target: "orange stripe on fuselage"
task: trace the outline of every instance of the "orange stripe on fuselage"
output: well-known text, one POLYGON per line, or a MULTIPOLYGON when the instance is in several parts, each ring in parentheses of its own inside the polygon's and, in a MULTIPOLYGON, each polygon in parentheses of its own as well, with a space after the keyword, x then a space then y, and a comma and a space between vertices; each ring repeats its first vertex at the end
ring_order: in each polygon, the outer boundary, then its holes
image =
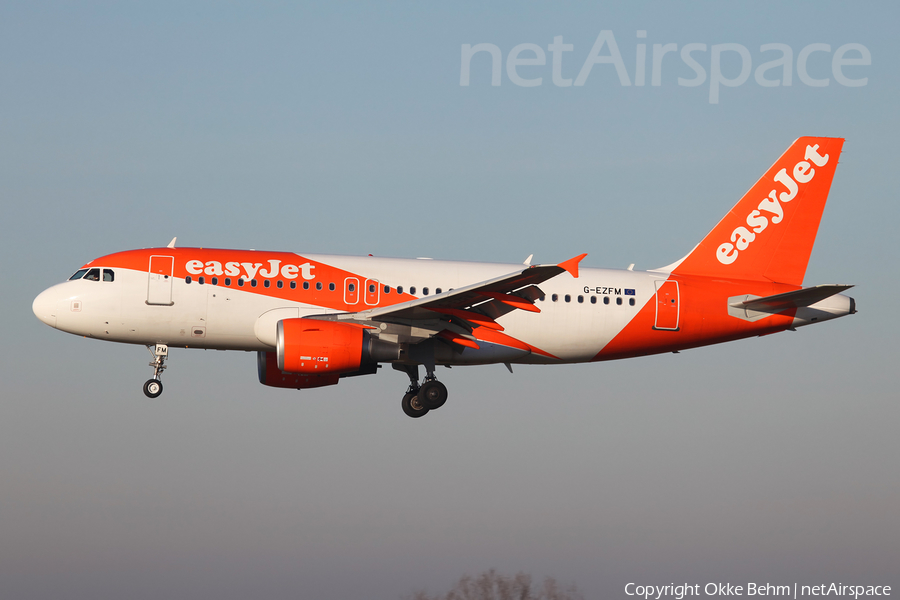
MULTIPOLYGON (((356 311, 377 306, 389 306, 417 298, 411 294, 396 294, 396 289, 393 285, 389 294, 380 293, 378 305, 367 305, 361 300, 355 305, 345 304, 343 287, 346 277, 357 277, 361 286, 367 277, 347 271, 292 253, 257 251, 191 248, 155 248, 125 251, 104 256, 89 262, 82 268, 94 265, 112 268, 122 268, 147 273, 151 256, 171 256, 175 258, 174 277, 182 279, 189 275, 195 280, 189 285, 198 285, 196 267, 189 272, 188 263, 195 260, 203 263, 203 275, 206 281, 205 285, 211 285, 211 277, 219 277, 219 283, 217 287, 221 287, 344 311, 356 311), (237 277, 250 275, 240 263, 249 263, 254 266, 258 285, 254 289, 248 282, 242 287, 237 286, 237 277), (307 263, 312 266, 309 290, 302 290, 303 275, 299 267, 307 263), (297 276, 290 279, 283 276, 281 270, 286 265, 298 266, 297 276), (225 275, 225 268, 228 263, 236 263, 241 266, 239 275, 225 275), (278 261, 279 271, 278 276, 261 277, 261 271, 274 271, 269 261, 278 261), (208 263, 218 263, 223 268, 223 275, 214 275, 216 266, 208 263), (298 281, 297 289, 290 289, 289 281, 298 281), (324 288, 320 291, 315 289, 315 282, 322 282, 324 288), (225 277, 231 277, 231 286, 223 286, 225 277), (273 283, 267 289, 261 282, 267 279, 273 283), (276 284, 279 279, 285 282, 284 287, 279 289, 276 284), (334 283, 336 290, 328 291, 328 283, 334 283)), ((503 333, 484 327, 477 327, 473 334, 479 340, 524 350, 553 359, 558 357, 534 346, 503 333)), ((359 297, 363 296, 365 290, 360 290, 359 297)), ((383 286, 388 282, 378 282, 383 286)))
POLYGON ((728 298, 744 294, 752 294, 760 297, 800 289, 796 286, 766 282, 739 280, 733 281, 685 276, 671 276, 669 280, 678 282, 680 293, 680 308, 679 329, 675 331, 654 329, 656 314, 656 294, 652 295, 638 313, 592 360, 597 361, 635 357, 679 350, 783 331, 792 325, 795 309, 776 315, 771 315, 754 322, 745 321, 728 314, 728 298))
MULTIPOLYGON (((194 284, 201 275, 205 278, 205 285, 211 285, 212 276, 218 278, 218 286, 250 293, 314 305, 337 310, 351 312, 379 306, 388 306, 416 299, 412 294, 396 294, 396 286, 390 286, 390 293, 379 290, 377 304, 368 304, 364 302, 366 276, 347 271, 291 253, 258 251, 191 248, 154 248, 114 253, 91 261, 85 267, 94 265, 104 267, 129 269, 147 273, 151 256, 174 256, 174 277, 182 280, 191 275, 194 284), (359 300, 354 304, 345 303, 344 287, 346 278, 356 278, 356 296, 359 300), (240 288, 236 281, 242 276, 246 283, 240 288), (310 282, 310 289, 304 291, 302 281, 310 282), (224 286, 225 277, 231 278, 231 286, 224 286), (295 290, 290 288, 290 281, 298 282, 295 290), (251 287, 250 279, 257 280, 257 287, 251 287), (277 288, 278 280, 283 281, 284 288, 277 288), (316 290, 316 283, 322 283, 322 290, 316 290), (270 281, 270 287, 265 287, 264 281, 270 281), (334 292, 328 289, 333 282, 334 292)), ((380 287, 388 282, 379 282, 380 287)))

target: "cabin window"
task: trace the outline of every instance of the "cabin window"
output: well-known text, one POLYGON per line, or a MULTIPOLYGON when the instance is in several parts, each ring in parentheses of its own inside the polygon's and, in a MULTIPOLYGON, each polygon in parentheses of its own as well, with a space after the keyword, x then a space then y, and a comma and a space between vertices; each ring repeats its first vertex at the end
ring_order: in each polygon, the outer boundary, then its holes
POLYGON ((276 287, 280 289, 284 287, 282 286, 284 285, 282 280, 278 280, 276 285, 278 286, 276 287))
POLYGON ((603 300, 604 305, 608 305, 609 303, 609 297, 607 296, 605 296, 603 300))
POLYGON ((263 284, 265 288, 269 288, 271 284, 270 281, 271 280, 265 279, 263 284))
POLYGON ((321 282, 317 282, 316 285, 316 290, 321 291, 323 288, 323 286, 321 282))
POLYGON ((237 281, 237 283, 239 287, 243 287, 244 285, 244 280, 241 278, 240 277, 237 281))
POLYGON ((385 294, 389 294, 390 292, 390 287, 385 285, 383 289, 385 294))
POLYGON ((68 279, 71 280, 77 280, 82 278, 88 271, 88 269, 80 269, 68 279))
POLYGON ((192 279, 190 275, 189 275, 185 277, 185 282, 186 284, 190 284, 192 281, 192 279))
POLYGON ((335 289, 335 284, 333 283, 329 283, 329 291, 334 291, 335 289))
POLYGON ((376 289, 376 287, 374 284, 370 284, 368 287, 369 293, 374 294, 376 289))
POLYGON ((580 295, 577 298, 578 303, 583 303, 584 301, 584 297, 580 295))
POLYGON ((554 293, 553 295, 552 293, 551 299, 553 302, 557 302, 559 298, 558 296, 559 295, 554 293))
POLYGON ((355 284, 351 283, 349 283, 348 286, 348 292, 354 292, 355 290, 355 284))
POLYGON ((304 290, 308 290, 310 287, 310 285, 308 281, 304 281, 303 284, 303 288, 304 290))
POLYGON ((231 279, 227 277, 226 277, 224 281, 225 286, 230 286, 231 284, 231 279))
POLYGON ((296 281, 291 281, 290 284, 290 288, 292 289, 296 289, 296 281))
POLYGON ((440 288, 436 288, 435 292, 436 294, 440 294, 442 293, 442 289, 440 288))
POLYGON ((634 298, 630 298, 629 300, 629 304, 630 306, 634 306, 635 304, 635 300, 634 298))
POLYGON ((403 294, 403 286, 397 286, 397 288, 396 289, 398 294, 403 294))
POLYGON ((569 303, 570 301, 571 303, 571 296, 568 294, 566 294, 565 297, 565 302, 569 303))
POLYGON ((410 288, 410 292, 408 292, 412 295, 415 295, 416 293, 416 288, 415 286, 411 286, 410 288))
POLYGON ((590 298, 591 304, 595 304, 597 303, 597 299, 596 296, 591 296, 591 300, 590 298))
POLYGON ((616 299, 616 304, 618 305, 622 305, 622 299, 623 298, 619 297, 617 298, 616 299))
POLYGON ((257 288, 257 280, 253 279, 251 279, 250 282, 251 287, 255 288, 256 286, 257 288))
POLYGON ((218 278, 216 277, 212 277, 211 280, 212 285, 218 285, 218 278))
POLYGON ((428 295, 429 293, 429 289, 428 287, 424 287, 423 290, 423 295, 428 295))

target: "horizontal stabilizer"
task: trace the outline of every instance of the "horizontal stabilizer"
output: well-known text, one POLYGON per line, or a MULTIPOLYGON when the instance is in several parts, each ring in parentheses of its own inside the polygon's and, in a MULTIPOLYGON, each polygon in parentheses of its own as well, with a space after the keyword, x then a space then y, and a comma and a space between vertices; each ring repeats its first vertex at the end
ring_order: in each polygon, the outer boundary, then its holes
POLYGON ((760 298, 750 297, 744 300, 730 303, 730 307, 743 309, 749 311, 755 311, 767 313, 776 313, 791 309, 810 306, 820 301, 840 293, 854 286, 852 285, 824 284, 816 286, 760 298))

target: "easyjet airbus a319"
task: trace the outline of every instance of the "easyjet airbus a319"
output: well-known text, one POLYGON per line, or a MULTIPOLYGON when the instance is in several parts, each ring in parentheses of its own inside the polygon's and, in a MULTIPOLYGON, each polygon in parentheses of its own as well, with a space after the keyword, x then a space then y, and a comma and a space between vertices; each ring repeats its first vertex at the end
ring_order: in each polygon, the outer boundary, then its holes
POLYGON ((259 381, 268 386, 303 389, 337 384, 342 377, 374 374, 383 362, 408 375, 410 384, 401 402, 405 414, 417 418, 444 405, 449 393, 435 375, 437 365, 518 364, 554 364, 592 362, 669 352, 787 330, 855 313, 855 300, 840 293, 850 285, 801 286, 844 140, 806 137, 796 141, 694 249, 675 264, 648 271, 578 268, 584 254, 557 264, 519 265, 191 248, 166 247, 118 252, 88 262, 66 281, 43 291, 33 302, 34 315, 51 327, 82 336, 149 347, 154 376, 144 384, 144 393, 153 399, 162 392, 161 378, 170 347, 257 351, 259 381), (426 375, 420 384, 419 365, 426 375))

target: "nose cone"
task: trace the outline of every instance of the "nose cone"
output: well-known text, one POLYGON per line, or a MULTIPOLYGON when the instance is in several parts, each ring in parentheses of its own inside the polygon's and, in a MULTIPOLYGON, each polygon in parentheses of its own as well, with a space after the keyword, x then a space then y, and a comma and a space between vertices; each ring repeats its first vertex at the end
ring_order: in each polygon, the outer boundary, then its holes
POLYGON ((57 317, 58 295, 54 288, 49 288, 37 296, 34 301, 32 306, 35 316, 44 323, 52 327, 56 328, 57 322, 57 317))

